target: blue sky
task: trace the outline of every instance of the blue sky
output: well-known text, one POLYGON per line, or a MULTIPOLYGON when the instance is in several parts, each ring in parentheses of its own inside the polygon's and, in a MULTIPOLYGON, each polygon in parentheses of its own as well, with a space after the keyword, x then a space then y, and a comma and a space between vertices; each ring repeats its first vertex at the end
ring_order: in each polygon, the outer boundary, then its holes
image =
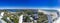
POLYGON ((59 0, 0 0, 0 7, 7 6, 8 7, 13 6, 17 6, 22 7, 20 6, 24 7, 22 6, 33 7, 42 7, 46 6, 51 7, 59 6, 58 1, 59 0))

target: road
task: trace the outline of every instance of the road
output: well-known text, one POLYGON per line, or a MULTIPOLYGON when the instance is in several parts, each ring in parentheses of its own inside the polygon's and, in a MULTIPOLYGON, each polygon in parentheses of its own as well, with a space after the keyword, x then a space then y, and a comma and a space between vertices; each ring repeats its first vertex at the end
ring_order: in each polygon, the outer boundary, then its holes
POLYGON ((48 23, 52 23, 52 21, 53 23, 52 18, 50 14, 47 15, 48 19, 48 23))

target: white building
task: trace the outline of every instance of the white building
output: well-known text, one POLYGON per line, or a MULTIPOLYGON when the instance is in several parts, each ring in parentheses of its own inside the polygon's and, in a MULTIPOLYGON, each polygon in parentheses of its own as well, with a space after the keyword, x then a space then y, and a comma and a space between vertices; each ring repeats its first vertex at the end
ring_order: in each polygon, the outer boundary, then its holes
POLYGON ((22 23, 23 21, 23 16, 22 14, 19 18, 19 23, 22 23))
POLYGON ((1 19, 3 16, 4 12, 1 12, 0 15, 0 23, 7 23, 5 21, 1 19))
POLYGON ((58 20, 56 20, 52 23, 60 23, 60 9, 58 9, 59 15, 57 19, 58 20))

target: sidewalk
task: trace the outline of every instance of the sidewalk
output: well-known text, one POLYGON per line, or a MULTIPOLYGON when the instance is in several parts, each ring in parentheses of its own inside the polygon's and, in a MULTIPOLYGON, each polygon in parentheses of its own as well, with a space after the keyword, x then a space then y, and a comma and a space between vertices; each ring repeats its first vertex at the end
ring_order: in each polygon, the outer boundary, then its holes
POLYGON ((52 22, 55 23, 60 23, 60 16, 56 21, 52 22))

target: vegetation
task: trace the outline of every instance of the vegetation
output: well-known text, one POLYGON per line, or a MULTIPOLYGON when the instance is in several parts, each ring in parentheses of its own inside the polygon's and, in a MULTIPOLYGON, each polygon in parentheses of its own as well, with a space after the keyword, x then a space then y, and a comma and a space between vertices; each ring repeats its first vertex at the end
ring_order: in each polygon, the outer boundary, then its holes
MULTIPOLYGON (((27 15, 25 14, 29 15, 33 15, 35 13, 31 10, 23 10, 21 11, 17 10, 15 11, 20 13, 16 13, 12 14, 14 13, 10 14, 12 13, 7 10, 2 10, 3 13, 4 11, 4 15, 2 19, 6 22, 8 23, 15 22, 13 23, 18 23, 19 20, 19 16, 22 14, 27 15), (12 21, 10 21, 6 18, 9 17, 9 19, 12 21), (12 17, 12 15, 13 15, 13 16, 12 17)), ((25 16, 25 21, 26 21, 29 22, 27 21, 31 22, 31 20, 29 16, 25 16)))
MULTIPOLYGON (((46 22, 44 21, 48 20, 46 14, 42 13, 44 12, 39 12, 38 15, 39 17, 37 22, 39 23, 46 22)), ((47 23, 48 23, 48 22, 47 21, 47 23)))
POLYGON ((26 13, 28 16, 24 16, 24 22, 31 22, 33 20, 30 19, 29 15, 33 16, 34 12, 31 10, 23 10, 25 15, 26 13))
POLYGON ((25 16, 24 22, 31 22, 31 20, 29 16, 25 16))
POLYGON ((15 15, 15 14, 10 14, 10 12, 5 12, 3 18, 2 19, 6 22, 8 23, 11 23, 11 22, 18 23, 19 19, 18 15, 15 15), (8 16, 11 21, 10 22, 7 18, 8 16), (8 13, 9 13, 9 14, 8 13), (13 15, 13 16, 12 16, 13 15))
MULTIPOLYGON (((5 11, 3 18, 2 18, 5 22, 9 23, 14 22, 14 23, 18 23, 19 19, 19 16, 22 14, 24 14, 24 21, 27 22, 31 22, 32 21, 29 16, 25 16, 27 13, 27 15, 31 15, 33 17, 34 12, 31 10, 23 10, 21 11, 17 10, 15 11, 20 13, 16 13, 12 14, 8 11, 7 10, 3 10, 4 13, 5 11), (10 21, 6 18, 9 17, 9 19, 12 21, 10 21), (8 13, 9 13, 9 14, 8 15, 8 13), (13 15, 13 16, 12 17, 12 15, 13 15)), ((48 23, 47 19, 48 21, 46 14, 45 14, 42 12, 38 12, 39 19, 38 17, 37 23, 41 23, 45 21, 47 21, 44 23, 48 23)))
POLYGON ((4 14, 3 18, 2 18, 4 21, 8 23, 14 22, 14 23, 18 23, 19 20, 19 17, 18 16, 20 16, 20 13, 17 14, 12 14, 6 10, 3 10, 4 14), (7 19, 8 16, 10 20, 7 19), (13 15, 13 16, 12 15, 13 15), (12 18, 13 18, 13 19, 12 18), (10 21, 11 20, 11 21, 10 21))

